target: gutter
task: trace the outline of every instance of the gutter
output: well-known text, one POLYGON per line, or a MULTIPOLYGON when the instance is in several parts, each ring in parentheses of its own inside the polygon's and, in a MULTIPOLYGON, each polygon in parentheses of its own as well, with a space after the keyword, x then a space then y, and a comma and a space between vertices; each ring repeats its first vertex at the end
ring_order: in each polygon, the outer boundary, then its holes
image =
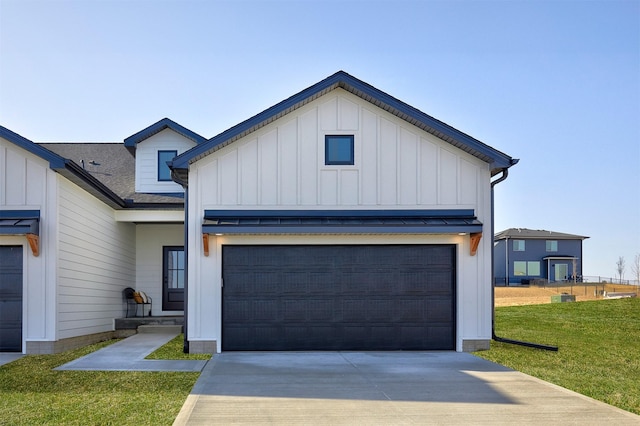
MULTIPOLYGON (((491 292, 492 314, 492 339, 497 342, 512 344, 539 349, 551 351, 558 351, 558 347, 547 345, 516 340, 501 337, 496 335, 495 330, 495 278, 494 253, 492 248, 491 253, 491 292)), ((503 168, 501 177, 491 182, 491 225, 492 239, 495 234, 494 220, 494 186, 503 181, 508 177, 508 168, 503 168)), ((518 160, 514 158, 511 165, 517 164, 518 160)))
POLYGON ((126 207, 125 201, 92 175, 80 166, 71 160, 67 159, 64 159, 64 167, 51 168, 67 178, 76 177, 82 180, 81 184, 73 179, 69 179, 74 183, 91 193, 95 194, 99 200, 100 199, 115 208, 122 208, 126 207), (82 183, 86 183, 90 186, 87 188, 83 187, 82 183), (71 176, 63 172, 66 170, 70 172, 71 176))

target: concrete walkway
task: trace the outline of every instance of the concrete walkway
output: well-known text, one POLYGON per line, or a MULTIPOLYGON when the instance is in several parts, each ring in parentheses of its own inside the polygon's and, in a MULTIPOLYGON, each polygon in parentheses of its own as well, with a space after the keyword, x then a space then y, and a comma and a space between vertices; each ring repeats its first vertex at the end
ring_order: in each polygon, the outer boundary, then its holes
POLYGON ((1 353, 0 354, 0 366, 9 363, 18 359, 24 356, 24 354, 20 353, 15 353, 3 352, 1 353))
POLYGON ((542 425, 640 425, 640 417, 614 407, 466 353, 442 352, 226 352, 215 356, 206 366, 173 425, 247 424, 276 425, 411 425, 420 424, 511 425, 515 424, 542 425))
POLYGON ((187 372, 201 372, 207 362, 203 360, 146 360, 145 357, 180 334, 179 328, 152 329, 148 332, 144 332, 144 328, 139 327, 139 333, 99 350, 56 368, 55 370, 78 370, 101 371, 164 371, 187 372))

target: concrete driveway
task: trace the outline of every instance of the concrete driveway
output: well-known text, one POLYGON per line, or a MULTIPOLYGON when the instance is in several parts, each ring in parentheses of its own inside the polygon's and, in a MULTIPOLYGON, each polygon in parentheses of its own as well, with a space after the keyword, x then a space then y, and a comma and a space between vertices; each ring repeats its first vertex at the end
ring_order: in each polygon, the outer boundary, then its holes
POLYGON ((206 366, 173 425, 250 424, 412 425, 417 424, 522 424, 639 425, 640 417, 559 387, 465 353, 445 352, 228 352, 215 356, 206 366))

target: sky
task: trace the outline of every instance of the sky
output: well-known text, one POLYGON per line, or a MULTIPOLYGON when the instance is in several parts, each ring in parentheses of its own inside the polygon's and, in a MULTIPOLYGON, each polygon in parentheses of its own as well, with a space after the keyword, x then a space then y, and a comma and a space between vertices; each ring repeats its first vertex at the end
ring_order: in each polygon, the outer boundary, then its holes
POLYGON ((590 237, 583 244, 584 276, 617 277, 617 259, 625 257, 625 278, 631 280, 634 257, 640 254, 640 0, 437 1, 423 0, 359 1, 315 0, 283 1, 111 0, 0 0, 0 124, 35 142, 119 142, 166 116, 208 139, 336 72, 342 70, 519 160, 495 191, 495 231, 511 228, 542 229, 590 237))

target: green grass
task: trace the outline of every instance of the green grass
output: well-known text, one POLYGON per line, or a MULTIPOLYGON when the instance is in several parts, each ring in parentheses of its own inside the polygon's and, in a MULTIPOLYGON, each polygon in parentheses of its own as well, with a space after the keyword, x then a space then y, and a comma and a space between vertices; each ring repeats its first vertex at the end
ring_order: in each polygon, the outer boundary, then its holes
POLYGON ((474 353, 476 355, 634 413, 640 414, 640 298, 614 300, 507 307, 496 308, 496 333, 499 337, 558 346, 558 353, 497 342, 492 342, 491 350, 474 353))
MULTIPOLYGON (((78 425, 171 425, 200 374, 198 373, 158 372, 135 372, 53 371, 54 368, 115 342, 115 340, 101 343, 54 355, 30 355, 0 367, 0 425, 32 425, 55 424, 78 425)), ((179 336, 179 350, 175 351, 176 343, 170 342, 158 351, 165 359, 195 359, 193 355, 183 358, 181 340, 179 336)))
POLYGON ((209 360, 212 356, 209 354, 185 354, 183 351, 184 334, 179 334, 179 335, 157 350, 146 357, 146 359, 167 360, 209 360))

